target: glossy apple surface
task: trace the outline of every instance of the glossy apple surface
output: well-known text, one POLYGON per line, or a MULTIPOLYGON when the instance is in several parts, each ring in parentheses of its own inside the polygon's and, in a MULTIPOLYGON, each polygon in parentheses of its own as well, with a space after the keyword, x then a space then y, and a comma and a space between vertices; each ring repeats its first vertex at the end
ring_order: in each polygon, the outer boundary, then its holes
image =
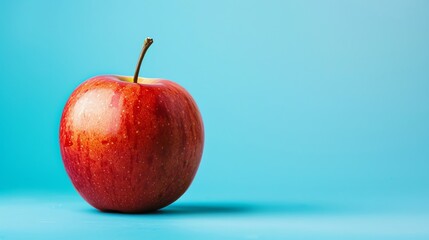
POLYGON ((65 106, 60 124, 60 148, 66 170, 74 186, 86 201, 96 208, 103 211, 136 212, 144 212, 151 211, 164 207, 178 199, 190 185, 197 171, 202 156, 204 140, 204 133, 202 119, 196 104, 190 94, 176 83, 167 80, 139 78, 137 83, 133 83, 131 77, 115 76, 98 76, 84 82, 73 92, 65 106))

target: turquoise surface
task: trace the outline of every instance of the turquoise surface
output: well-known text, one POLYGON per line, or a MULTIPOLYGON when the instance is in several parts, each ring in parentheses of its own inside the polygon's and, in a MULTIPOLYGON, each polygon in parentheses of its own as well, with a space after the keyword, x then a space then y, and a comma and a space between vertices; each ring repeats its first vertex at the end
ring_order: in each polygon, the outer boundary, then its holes
POLYGON ((429 1, 272 1, 82 1, 17 1, 0 1, 0 68, 1 72, 0 103, 0 239, 17 239, 92 238, 99 236, 107 239, 152 237, 186 239, 285 239, 428 239, 429 153, 429 13, 429 1), (58 128, 62 109, 69 95, 85 79, 102 74, 132 75, 143 41, 149 35, 155 40, 143 63, 140 76, 166 78, 179 83, 193 95, 200 108, 205 123, 206 145, 200 169, 189 191, 176 203, 158 214, 148 215, 103 214, 94 210, 82 200, 73 188, 63 168, 58 143, 58 128))
POLYGON ((29 193, 0 197, 0 239, 149 239, 342 239, 429 239, 429 216, 428 197, 420 198, 411 197, 395 198, 373 198, 363 197, 352 199, 332 199, 292 200, 279 202, 255 200, 214 200, 182 199, 166 208, 153 214, 134 214, 102 213, 92 208, 76 195, 42 194, 29 193))

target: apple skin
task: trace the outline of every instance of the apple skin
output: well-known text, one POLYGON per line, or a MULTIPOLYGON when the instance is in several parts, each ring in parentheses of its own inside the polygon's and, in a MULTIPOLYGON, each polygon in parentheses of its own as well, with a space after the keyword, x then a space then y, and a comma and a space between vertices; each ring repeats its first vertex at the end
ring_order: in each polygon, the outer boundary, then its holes
POLYGON ((133 83, 131 77, 107 75, 92 78, 81 84, 72 94, 65 105, 60 124, 60 148, 65 168, 74 186, 83 198, 94 207, 102 211, 112 211, 132 213, 155 211, 170 204, 179 198, 189 187, 198 169, 202 156, 204 141, 204 131, 202 119, 196 103, 186 90, 170 80, 139 78, 137 83, 133 83))

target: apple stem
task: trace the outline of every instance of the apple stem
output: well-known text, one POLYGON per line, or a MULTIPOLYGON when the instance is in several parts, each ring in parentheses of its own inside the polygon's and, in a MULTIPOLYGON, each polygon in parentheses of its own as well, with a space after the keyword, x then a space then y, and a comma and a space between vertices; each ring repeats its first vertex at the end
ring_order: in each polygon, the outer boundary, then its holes
POLYGON ((144 43, 142 49, 135 72, 133 80, 134 83, 137 83, 138 79, 138 77, 140 69, 142 62, 143 59, 146 53, 146 52, 153 42, 153 39, 149 37, 147 37, 144 41, 144 43))

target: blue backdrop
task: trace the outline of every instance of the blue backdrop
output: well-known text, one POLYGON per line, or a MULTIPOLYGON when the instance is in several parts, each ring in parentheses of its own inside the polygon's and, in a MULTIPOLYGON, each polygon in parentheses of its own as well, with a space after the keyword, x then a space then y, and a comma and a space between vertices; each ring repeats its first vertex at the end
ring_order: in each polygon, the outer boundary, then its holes
POLYGON ((212 197, 223 195, 282 197, 297 194, 337 192, 392 193, 428 191, 429 143, 429 58, 428 3, 424 1, 329 1, 321 3, 317 1, 294 3, 253 1, 177 2, 152 2, 72 1, 65 3, 46 1, 11 1, 1 3, 1 116, 0 130, 1 134, 0 191, 19 189, 72 190, 62 165, 58 144, 58 128, 62 107, 74 88, 87 78, 102 74, 132 75, 143 39, 148 35, 156 39, 142 67, 141 76, 168 78, 186 87, 197 101, 204 119, 206 131, 206 146, 200 170, 190 191, 194 194, 212 197))
POLYGON ((270 201, 286 201, 293 199, 352 198, 356 196, 420 196, 429 194, 429 27, 429 1, 115 1, 1 1, 0 6, 0 64, 1 69, 0 106, 0 193, 43 191, 48 192, 74 192, 63 167, 58 142, 58 130, 62 109, 71 92, 85 79, 102 74, 132 75, 144 37, 154 37, 154 43, 146 56, 140 75, 170 79, 184 86, 194 97, 202 112, 206 131, 206 145, 200 169, 191 187, 183 198, 205 200, 238 199, 243 202, 258 199, 270 201))

